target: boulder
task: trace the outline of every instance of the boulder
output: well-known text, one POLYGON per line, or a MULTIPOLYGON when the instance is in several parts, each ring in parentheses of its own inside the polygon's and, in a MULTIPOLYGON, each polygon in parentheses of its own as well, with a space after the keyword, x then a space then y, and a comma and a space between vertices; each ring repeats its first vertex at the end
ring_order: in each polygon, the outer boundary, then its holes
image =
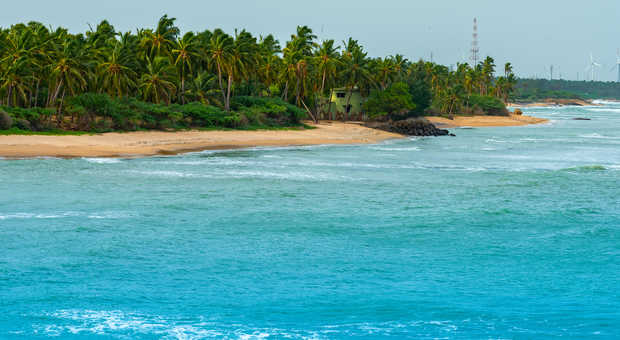
POLYGON ((366 126, 387 131, 409 136, 449 136, 447 135, 455 136, 447 130, 437 128, 434 124, 423 118, 409 118, 409 119, 394 121, 368 123, 366 126))

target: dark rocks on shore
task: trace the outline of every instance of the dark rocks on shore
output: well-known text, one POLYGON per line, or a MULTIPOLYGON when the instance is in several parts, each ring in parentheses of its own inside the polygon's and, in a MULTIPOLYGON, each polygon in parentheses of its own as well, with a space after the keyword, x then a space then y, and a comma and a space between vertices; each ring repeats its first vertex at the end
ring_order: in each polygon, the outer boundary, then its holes
POLYGON ((395 121, 381 122, 375 122, 367 123, 366 126, 373 128, 405 135, 410 136, 455 136, 447 130, 438 128, 426 119, 422 118, 410 118, 408 119, 395 121))

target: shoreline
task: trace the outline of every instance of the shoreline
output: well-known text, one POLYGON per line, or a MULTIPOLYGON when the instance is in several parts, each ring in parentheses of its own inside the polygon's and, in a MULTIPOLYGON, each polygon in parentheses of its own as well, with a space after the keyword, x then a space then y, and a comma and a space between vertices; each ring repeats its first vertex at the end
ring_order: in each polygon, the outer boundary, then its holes
POLYGON ((0 136, 0 157, 11 159, 46 157, 68 158, 91 157, 107 157, 128 158, 163 155, 170 155, 207 150, 235 149, 262 146, 270 147, 333 144, 371 144, 390 139, 406 138, 399 134, 368 128, 355 123, 331 122, 322 122, 318 124, 311 124, 315 129, 298 130, 212 131, 192 131, 164 132, 160 131, 112 133, 89 135, 64 135, 60 136, 38 135, 10 135, 0 136))
MULTIPOLYGON (((339 144, 372 144, 391 139, 407 138, 403 135, 367 127, 355 122, 324 121, 319 124, 310 124, 315 129, 297 130, 261 130, 251 131, 237 130, 229 131, 190 131, 168 132, 157 131, 139 132, 107 133, 91 135, 6 135, 0 136, 0 157, 7 159, 18 159, 44 157, 71 158, 87 157, 130 158, 177 154, 207 150, 236 149, 254 147, 276 147, 339 144)), ((544 123, 549 120, 534 117, 512 115, 507 117, 501 116, 458 116, 453 120, 440 117, 425 117, 439 128, 519 126, 544 123)))
POLYGON ((500 127, 521 126, 548 123, 549 119, 540 118, 524 115, 517 115, 511 114, 508 116, 455 116, 452 120, 447 118, 434 116, 429 117, 425 117, 439 128, 477 127, 500 127))
POLYGON ((534 102, 516 103, 508 103, 507 107, 513 108, 534 107, 541 107, 564 106, 600 106, 600 104, 595 104, 592 100, 570 99, 559 99, 549 98, 543 100, 534 102))

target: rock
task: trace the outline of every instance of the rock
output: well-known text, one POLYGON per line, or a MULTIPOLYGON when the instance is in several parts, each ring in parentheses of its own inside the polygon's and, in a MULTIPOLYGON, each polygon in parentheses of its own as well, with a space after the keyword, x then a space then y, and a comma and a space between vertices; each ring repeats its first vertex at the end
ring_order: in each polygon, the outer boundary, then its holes
POLYGON ((573 118, 573 120, 586 121, 592 120, 590 118, 576 117, 578 118, 573 118))
POLYGON ((376 122, 365 124, 369 127, 410 136, 449 136, 447 135, 455 136, 447 130, 437 128, 434 124, 423 118, 410 118, 408 119, 395 121, 381 122, 376 122))
POLYGON ((522 110, 517 108, 517 109, 514 110, 513 114, 516 115, 521 115, 523 114, 522 110))

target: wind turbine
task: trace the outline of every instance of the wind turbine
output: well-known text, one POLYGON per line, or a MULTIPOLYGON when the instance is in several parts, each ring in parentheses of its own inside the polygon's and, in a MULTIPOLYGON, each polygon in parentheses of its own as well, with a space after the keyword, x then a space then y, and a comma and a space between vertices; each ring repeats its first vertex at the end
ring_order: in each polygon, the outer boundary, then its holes
POLYGON ((617 68, 618 75, 617 82, 620 82, 620 49, 618 49, 617 52, 617 58, 616 65, 615 65, 609 70, 612 71, 617 68))
POLYGON ((591 81, 594 81, 595 79, 595 68, 598 67, 602 67, 602 65, 595 61, 593 57, 593 55, 591 52, 590 57, 590 65, 586 68, 586 72, 590 71, 591 73, 591 81))

